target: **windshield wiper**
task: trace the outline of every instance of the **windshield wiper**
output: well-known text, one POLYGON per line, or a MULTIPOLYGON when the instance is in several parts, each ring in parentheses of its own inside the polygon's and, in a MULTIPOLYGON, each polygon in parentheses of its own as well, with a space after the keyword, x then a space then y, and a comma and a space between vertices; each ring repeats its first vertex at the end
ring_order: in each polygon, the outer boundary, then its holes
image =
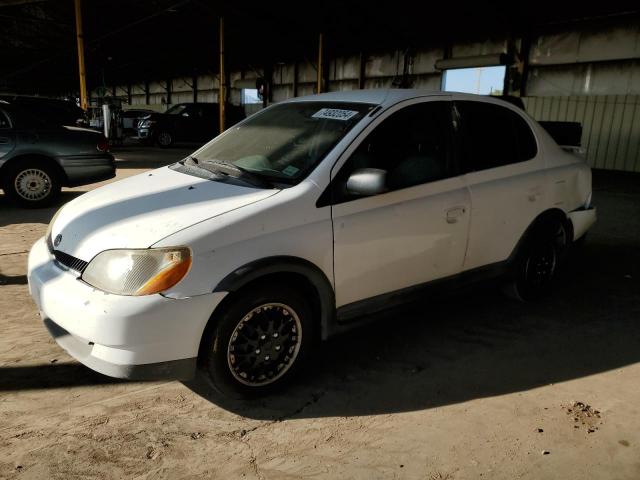
POLYGON ((242 178, 249 181, 255 185, 265 188, 275 188, 272 182, 268 181, 263 177, 244 168, 222 160, 198 160, 196 157, 190 156, 183 160, 183 164, 193 165, 203 169, 211 173, 220 174, 242 178))

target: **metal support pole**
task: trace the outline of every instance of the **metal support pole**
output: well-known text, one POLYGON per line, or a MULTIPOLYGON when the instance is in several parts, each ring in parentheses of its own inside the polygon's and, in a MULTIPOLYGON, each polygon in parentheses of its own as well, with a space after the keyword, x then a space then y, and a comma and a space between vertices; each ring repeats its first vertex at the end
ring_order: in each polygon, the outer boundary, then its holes
POLYGON ((75 12, 76 28, 77 40, 78 62, 79 70, 80 92, 80 105, 82 109, 86 111, 88 107, 88 102, 86 80, 84 49, 84 44, 82 24, 81 0, 74 0, 75 4, 75 12))
POLYGON ((319 35, 318 62, 317 67, 317 93, 322 93, 323 65, 323 35, 321 32, 319 35))
POLYGON ((219 128, 221 134, 225 129, 225 109, 226 81, 225 77, 224 44, 224 18, 220 17, 219 27, 220 45, 220 69, 219 92, 219 128))
POLYGON ((166 101, 168 106, 172 104, 172 82, 169 78, 166 82, 166 93, 167 91, 166 101))
POLYGON ((193 103, 198 103, 198 76, 194 74, 193 77, 192 81, 193 99, 193 103))
POLYGON ((358 85, 359 89, 364 89, 365 85, 366 77, 366 56, 364 52, 361 52, 360 55, 359 62, 360 60, 359 66, 359 70, 358 85))

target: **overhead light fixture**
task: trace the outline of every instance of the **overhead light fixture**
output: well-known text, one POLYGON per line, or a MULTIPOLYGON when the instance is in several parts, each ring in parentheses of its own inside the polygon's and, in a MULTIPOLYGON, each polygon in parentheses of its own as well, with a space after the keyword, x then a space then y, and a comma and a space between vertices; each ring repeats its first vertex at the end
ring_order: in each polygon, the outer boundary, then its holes
POLYGON ((510 55, 503 53, 498 54, 482 55, 437 60, 434 67, 439 70, 480 67, 505 65, 509 65, 513 63, 513 59, 510 55))

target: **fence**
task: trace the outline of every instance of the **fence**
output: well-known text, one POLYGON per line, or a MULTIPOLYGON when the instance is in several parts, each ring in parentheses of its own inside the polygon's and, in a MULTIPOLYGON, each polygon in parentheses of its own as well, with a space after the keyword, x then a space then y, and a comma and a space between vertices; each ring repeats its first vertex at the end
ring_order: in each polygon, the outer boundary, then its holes
POLYGON ((582 145, 586 150, 588 163, 594 168, 640 172, 640 95, 594 95, 596 96, 529 97, 523 98, 527 111, 537 120, 562 121, 573 121, 583 124, 582 145))

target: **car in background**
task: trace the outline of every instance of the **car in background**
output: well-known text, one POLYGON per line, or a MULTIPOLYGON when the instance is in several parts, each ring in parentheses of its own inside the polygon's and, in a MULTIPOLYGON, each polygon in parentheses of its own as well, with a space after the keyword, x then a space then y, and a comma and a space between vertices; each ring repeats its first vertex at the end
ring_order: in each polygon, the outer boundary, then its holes
POLYGON ((122 127, 124 135, 128 136, 132 136, 137 135, 137 128, 140 121, 144 118, 150 115, 155 112, 153 110, 145 109, 131 109, 129 110, 125 110, 121 112, 120 116, 122 123, 122 127))
MULTIPOLYGON (((164 113, 151 113, 140 121, 138 125, 138 139, 147 143, 154 143, 165 149, 178 142, 206 142, 219 134, 219 107, 217 103, 181 103, 173 106, 164 113)), ((226 121, 227 127, 233 125, 246 117, 242 107, 231 105, 226 105, 226 121)))
POLYGON ((0 187, 13 202, 25 207, 37 208, 50 205, 58 195, 62 186, 71 187, 93 183, 115 177, 115 159, 108 151, 108 142, 102 134, 93 130, 61 124, 57 113, 41 115, 43 108, 0 102, 0 187))
POLYGON ((0 102, 28 109, 32 114, 50 123, 57 123, 63 125, 87 127, 88 124, 85 112, 72 101, 42 97, 38 97, 17 95, 0 95, 0 102))
MULTIPOLYGON (((530 302, 552 291, 564 256, 595 222, 590 168, 582 158, 562 150, 537 122, 520 109, 499 100, 470 95, 396 89, 329 93, 283 101, 258 112, 177 163, 96 189, 66 204, 52 220, 46 235, 31 248, 28 265, 28 284, 46 327, 63 348, 85 365, 107 375, 126 378, 192 378, 199 365, 217 390, 234 396, 267 393, 290 379, 314 350, 316 343, 394 306, 483 279, 499 280, 511 296, 530 302)), ((401 325, 399 316, 386 318, 393 328, 404 328, 410 337, 412 324, 401 325)))

